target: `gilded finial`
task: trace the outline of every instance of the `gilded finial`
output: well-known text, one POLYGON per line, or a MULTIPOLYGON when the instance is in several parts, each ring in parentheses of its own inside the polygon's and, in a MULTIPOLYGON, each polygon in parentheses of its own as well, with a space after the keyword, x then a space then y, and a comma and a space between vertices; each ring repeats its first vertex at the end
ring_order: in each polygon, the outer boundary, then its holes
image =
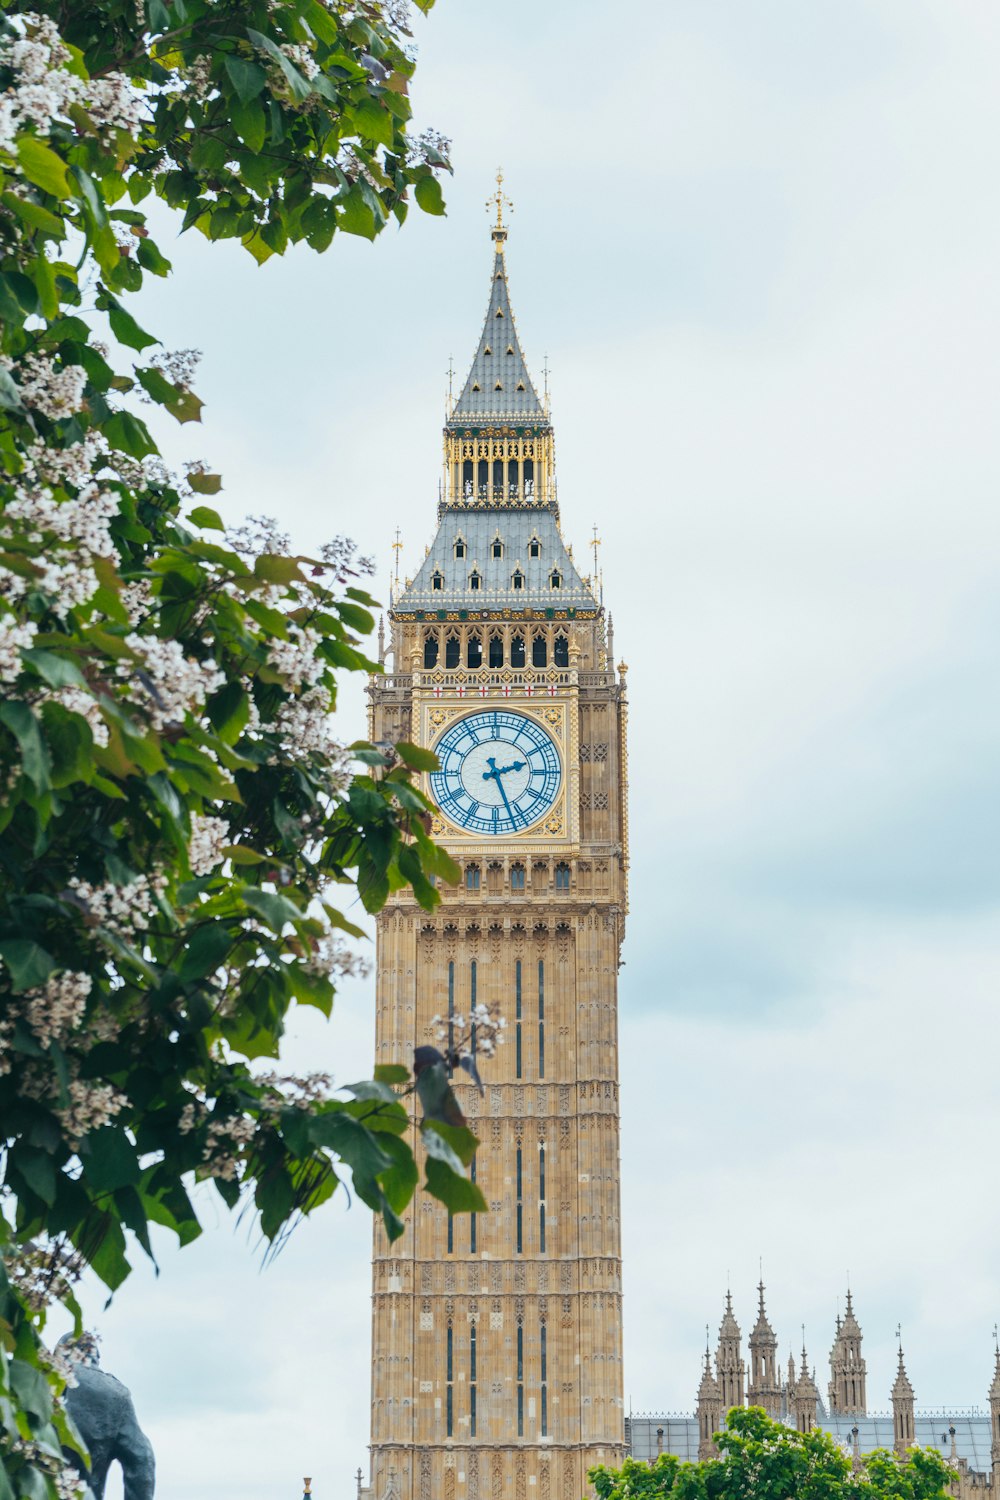
POLYGON ((312 1492, 311 1489, 311 1477, 305 1477, 303 1481, 304 1488, 303 1492, 304 1496, 310 1496, 312 1492))
POLYGON ((505 207, 510 213, 514 206, 512 202, 503 191, 503 184, 504 180, 502 168, 498 168, 496 176, 497 190, 486 202, 487 211, 492 213, 495 207, 496 218, 491 233, 498 252, 502 252, 508 231, 504 221, 503 213, 505 207))

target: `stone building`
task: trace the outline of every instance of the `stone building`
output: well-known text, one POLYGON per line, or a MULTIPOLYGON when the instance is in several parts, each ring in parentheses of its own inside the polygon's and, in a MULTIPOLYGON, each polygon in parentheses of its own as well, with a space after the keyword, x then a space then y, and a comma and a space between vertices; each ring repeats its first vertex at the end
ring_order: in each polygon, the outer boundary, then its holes
POLYGON ((483 1068, 486 1095, 458 1083, 461 1106, 481 1142, 472 1171, 489 1205, 489 1214, 453 1218, 425 1192, 414 1198, 402 1237, 390 1246, 380 1225, 374 1239, 371 1478, 362 1495, 386 1500, 580 1500, 590 1465, 621 1463, 625 1454, 622 1370, 617 1023, 617 979, 626 905, 627 840, 625 667, 615 670, 611 627, 594 573, 584 577, 560 531, 551 417, 528 372, 511 308, 501 196, 498 191, 487 313, 468 377, 445 425, 444 478, 435 534, 416 576, 394 589, 383 673, 370 682, 372 740, 408 740, 436 750, 442 768, 426 780, 438 812, 432 829, 461 865, 461 881, 430 915, 405 890, 392 895, 377 921, 376 1061, 410 1064, 415 1047, 436 1040, 431 1018, 467 1016, 476 1004, 498 1005, 506 1019, 506 1043, 483 1068))
POLYGON ((848 1290, 845 1316, 836 1320, 825 1404, 803 1346, 799 1367, 791 1354, 783 1377, 777 1363, 777 1339, 766 1314, 763 1282, 758 1287, 758 1317, 749 1338, 750 1370, 745 1399, 742 1393, 744 1367, 741 1330, 734 1316, 731 1294, 727 1293, 714 1359, 707 1347, 693 1414, 631 1414, 625 1421, 631 1455, 650 1462, 662 1451, 692 1462, 718 1455, 714 1437, 724 1426, 726 1412, 734 1406, 753 1405, 802 1432, 818 1428, 828 1431, 856 1461, 878 1447, 902 1454, 914 1446, 935 1448, 955 1470, 954 1493, 961 1500, 1000 1500, 1000 1346, 995 1350, 995 1367, 985 1410, 918 1409, 901 1348, 888 1411, 873 1412, 868 1409, 867 1368, 862 1352, 863 1334, 848 1290))

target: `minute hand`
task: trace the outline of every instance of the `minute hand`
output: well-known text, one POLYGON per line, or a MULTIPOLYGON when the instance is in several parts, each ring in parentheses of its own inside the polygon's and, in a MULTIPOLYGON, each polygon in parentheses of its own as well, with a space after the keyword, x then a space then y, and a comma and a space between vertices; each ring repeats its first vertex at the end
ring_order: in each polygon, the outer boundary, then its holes
POLYGON ((514 767, 497 768, 494 757, 488 757, 488 763, 491 767, 490 771, 483 773, 483 780, 493 779, 495 780, 507 811, 512 823, 516 826, 517 820, 508 798, 501 778, 503 773, 514 767))

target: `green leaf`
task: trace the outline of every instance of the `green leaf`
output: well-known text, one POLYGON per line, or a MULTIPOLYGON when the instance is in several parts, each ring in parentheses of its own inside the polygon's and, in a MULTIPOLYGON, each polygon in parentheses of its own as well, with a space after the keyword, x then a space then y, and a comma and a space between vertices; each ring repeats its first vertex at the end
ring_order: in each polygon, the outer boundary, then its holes
POLYGON ((228 683, 208 700, 207 709, 209 720, 218 735, 226 744, 233 744, 239 736, 249 719, 249 698, 246 690, 237 678, 228 683))
POLYGON ((359 134, 387 147, 392 147, 394 136, 394 124, 392 115, 369 97, 364 98, 347 113, 348 128, 353 120, 359 134))
POLYGON ((38 310, 38 297, 36 289, 31 279, 19 272, 0 273, 0 320, 16 326, 38 310))
POLYGON ((33 668, 43 680, 53 687, 58 688, 70 686, 86 686, 86 680, 73 660, 39 648, 30 648, 22 651, 22 660, 33 668))
POLYGON ((8 190, 2 194, 2 201, 5 206, 28 224, 56 238, 63 238, 66 232, 66 226, 63 220, 46 208, 8 190))
POLYGON ((0 941, 0 955, 10 972, 15 993, 42 986, 56 967, 54 959, 33 940, 9 938, 0 941))
POLYGON ((144 331, 127 311, 117 303, 108 308, 108 319, 112 331, 119 342, 129 347, 140 351, 159 342, 156 338, 144 331))
POLYGON ((250 151, 256 154, 260 152, 265 142, 267 121, 263 105, 254 97, 247 102, 235 103, 232 108, 232 122, 237 133, 250 151))
POLYGON ((261 92, 266 82, 266 74, 259 65, 234 54, 228 54, 225 59, 225 69, 237 93, 241 104, 245 104, 261 92))
POLYGON ((39 723, 29 706, 21 701, 0 702, 0 720, 17 739, 21 750, 23 772, 39 793, 48 790, 50 765, 49 752, 43 740, 39 723))
POLYGON ((256 558, 254 565, 254 572, 257 577, 269 583, 287 584, 296 581, 301 581, 303 576, 297 559, 276 554, 264 554, 256 558))
POLYGON ((121 411, 112 415, 110 419, 104 423, 103 430, 110 446, 136 459, 140 459, 158 451, 144 423, 129 412, 121 411))
POLYGON ((346 232, 374 240, 376 235, 374 215, 359 186, 356 182, 342 203, 338 205, 338 227, 346 232))
POLYGON ((291 89, 294 98, 301 102, 310 96, 312 90, 310 84, 294 66, 282 50, 271 38, 256 30, 247 27, 247 36, 257 46, 268 53, 280 67, 291 89))
MULTIPOLYGON (((0 369, 0 409, 13 410, 22 410, 22 403, 19 389, 7 369, 0 369)), ((0 305, 0 321, 4 321, 2 309, 0 305)))
MULTIPOLYGON (((222 488, 222 479, 221 475, 193 469, 187 476, 188 485, 194 492, 202 494, 218 494, 222 488)), ((215 512, 202 507, 202 514, 217 516, 215 512)), ((225 530, 220 520, 215 529, 225 530)), ((208 525, 208 522, 199 522, 194 524, 208 525)))
POLYGON ((437 178, 432 175, 419 177, 415 186, 415 195, 418 204, 423 211, 431 215, 440 216, 445 214, 445 206, 441 186, 437 178))
POLYGON ((87 1135, 81 1147, 81 1156, 86 1176, 92 1187, 100 1192, 113 1190, 139 1182, 140 1170, 135 1148, 129 1140, 124 1129, 119 1126, 105 1126, 87 1135))
POLYGON ((73 186, 69 178, 67 165, 54 151, 35 136, 23 135, 17 141, 17 156, 24 175, 34 184, 53 196, 62 199, 70 197, 73 191, 73 186))
POLYGON ((236 888, 246 905, 261 916, 275 934, 280 934, 284 925, 289 922, 302 922, 303 912, 286 897, 251 886, 243 885, 236 888))
POLYGON ((440 764, 437 755, 433 752, 405 741, 399 741, 395 747, 401 758, 408 767, 418 771, 430 772, 439 769, 440 764))
POLYGON ((374 1069, 374 1077, 377 1081, 391 1085, 403 1085, 409 1082, 410 1074, 406 1066, 399 1064, 377 1064, 374 1069))
POLYGON ((468 1212, 488 1212, 488 1205, 479 1187, 461 1174, 454 1171, 442 1160, 429 1156, 426 1162, 426 1189, 436 1198, 445 1205, 452 1214, 468 1212))

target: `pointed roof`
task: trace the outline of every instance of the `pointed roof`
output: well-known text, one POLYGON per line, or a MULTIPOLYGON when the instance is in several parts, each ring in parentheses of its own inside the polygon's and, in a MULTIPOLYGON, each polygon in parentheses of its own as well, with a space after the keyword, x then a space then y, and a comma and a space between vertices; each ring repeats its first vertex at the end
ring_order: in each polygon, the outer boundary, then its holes
POLYGON ((900 1344, 898 1355, 898 1368, 896 1378, 892 1387, 891 1396, 894 1403, 900 1400, 912 1400, 914 1395, 913 1388, 906 1373, 902 1348, 900 1344))
POLYGON ((994 1377, 988 1393, 991 1400, 1000 1399, 1000 1347, 997 1347, 996 1352, 994 1377))
POLYGON ((741 1331, 733 1313, 731 1295, 731 1291, 727 1290, 725 1311, 719 1328, 719 1343, 730 1340, 739 1340, 741 1336, 741 1331))
POLYGON ((713 1401, 718 1402, 721 1398, 721 1393, 719 1385, 712 1371, 710 1352, 706 1341, 705 1364, 697 1394, 698 1403, 713 1401))
POLYGON ((489 301, 482 331, 468 376, 446 424, 451 429, 494 422, 549 426, 549 418, 530 377, 521 347, 510 301, 503 245, 506 231, 494 229, 495 251, 489 301))
POLYGON ((851 1291, 848 1287, 846 1297, 846 1312, 842 1322, 839 1321, 838 1333, 843 1338, 852 1338, 860 1340, 862 1336, 862 1332, 856 1318, 853 1307, 851 1291))
POLYGON ((759 1303, 757 1321, 749 1339, 750 1346, 764 1344, 775 1347, 777 1346, 777 1340, 766 1314, 764 1298, 765 1287, 762 1279, 758 1284, 759 1303))
POLYGON ((819 1394, 814 1377, 809 1368, 805 1344, 803 1344, 801 1359, 801 1367, 796 1384, 796 1399, 806 1400, 810 1399, 819 1400, 819 1394))

